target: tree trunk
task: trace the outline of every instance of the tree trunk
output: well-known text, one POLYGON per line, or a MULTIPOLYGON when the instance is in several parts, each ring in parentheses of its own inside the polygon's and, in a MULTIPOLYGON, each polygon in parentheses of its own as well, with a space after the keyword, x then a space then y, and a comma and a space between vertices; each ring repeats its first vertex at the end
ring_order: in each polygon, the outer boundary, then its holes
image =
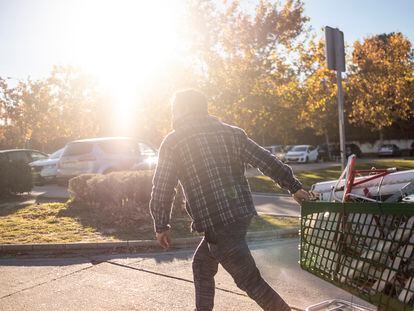
POLYGON ((379 132, 379 145, 380 147, 383 143, 384 137, 384 135, 382 128, 379 132))

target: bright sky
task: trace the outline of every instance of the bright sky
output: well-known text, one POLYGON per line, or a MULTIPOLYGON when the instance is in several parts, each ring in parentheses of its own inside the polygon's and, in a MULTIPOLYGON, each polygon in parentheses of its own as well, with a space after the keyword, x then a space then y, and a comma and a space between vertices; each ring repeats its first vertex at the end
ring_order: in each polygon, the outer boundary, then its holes
MULTIPOLYGON (((20 79, 45 77, 49 74, 53 65, 75 65, 96 76, 103 86, 110 91, 116 100, 116 105, 118 123, 127 128, 126 122, 132 104, 137 102, 137 91, 153 73, 163 69, 170 60, 179 56, 185 44, 178 35, 184 0, 0 0, 0 76, 20 79)), ((337 27, 343 30, 348 44, 369 35, 387 32, 400 31, 414 43, 414 20, 413 16, 414 0, 305 0, 305 14, 310 17, 310 23, 319 36, 323 34, 321 28, 326 25, 337 27)), ((242 0, 250 7, 258 0, 242 0)))
POLYGON ((402 32, 414 44, 414 0, 314 0, 305 0, 305 12, 310 18, 310 23, 316 32, 322 35, 321 28, 327 25, 341 29, 344 33, 345 41, 351 45, 354 41, 370 35, 393 32, 402 32))
POLYGON ((180 11, 179 0, 132 1, 68 0, 0 0, 0 76, 11 76, 19 78, 24 78, 30 75, 35 77, 47 74, 54 64, 72 64, 82 66, 91 71, 97 72, 102 75, 108 72, 123 74, 142 67, 157 66, 155 59, 165 58, 176 52, 177 42, 175 29, 177 25, 175 12, 180 11))
POLYGON ((0 76, 16 79, 35 78, 47 76, 53 65, 74 65, 95 76, 105 90, 113 97, 117 115, 115 117, 116 123, 124 128, 119 131, 128 130, 132 105, 138 102, 139 92, 144 86, 146 80, 168 63, 171 58, 177 58, 183 45, 178 35, 179 17, 183 9, 181 0, 153 0, 149 1, 121 0, 8 0, 0 0, 0 76))
MULTIPOLYGON (((22 79, 47 75, 53 64, 61 64, 72 63, 86 67, 93 71, 104 71, 128 75, 124 69, 128 68, 149 67, 149 63, 155 59, 175 52, 177 43, 174 37, 174 12, 180 9, 179 0, 139 1, 127 2, 123 1, 39 0, 0 0, 0 76, 10 76, 22 79), (104 62, 116 56, 118 60, 115 67, 114 62, 104 62), (160 24, 153 22, 162 18, 168 21, 160 24), (140 43, 145 41, 147 48, 143 50, 140 43), (155 36, 148 36, 149 30, 155 32, 155 36), (102 63, 106 63, 112 68, 103 68, 102 63), (131 65, 130 61, 135 56, 135 60, 131 65), (89 15, 94 15, 95 19, 90 19, 89 15)), ((306 14, 311 18, 310 22, 315 30, 322 34, 321 28, 325 25, 338 27, 345 32, 345 40, 349 43, 368 35, 386 32, 401 31, 414 43, 414 0, 399 0, 395 1, 383 0, 305 0, 306 14)), ((255 0, 245 0, 253 4, 255 0)), ((105 72, 99 73, 105 76, 105 72)))

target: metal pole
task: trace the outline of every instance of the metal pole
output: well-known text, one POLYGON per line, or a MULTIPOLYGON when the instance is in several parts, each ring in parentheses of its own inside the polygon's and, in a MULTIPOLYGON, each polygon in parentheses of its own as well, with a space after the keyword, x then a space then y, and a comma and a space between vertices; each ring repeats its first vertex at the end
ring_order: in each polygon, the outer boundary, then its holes
POLYGON ((340 144, 341 164, 342 170, 344 170, 346 165, 346 157, 345 136, 344 114, 344 100, 342 84, 342 77, 341 73, 338 69, 337 72, 337 83, 338 89, 337 93, 338 101, 338 112, 339 124, 340 144))

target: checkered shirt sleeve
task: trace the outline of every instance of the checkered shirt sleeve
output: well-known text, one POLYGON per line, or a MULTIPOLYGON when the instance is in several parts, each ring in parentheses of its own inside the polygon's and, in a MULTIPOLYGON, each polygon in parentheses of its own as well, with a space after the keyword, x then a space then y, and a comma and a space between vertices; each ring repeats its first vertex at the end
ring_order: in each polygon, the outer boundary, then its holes
POLYGON ((153 180, 153 185, 150 203, 150 211, 154 222, 155 232, 161 232, 170 228, 170 221, 172 209, 172 206, 176 192, 176 188, 178 184, 178 179, 175 165, 174 164, 172 152, 165 142, 165 139, 160 148, 158 162, 153 180))
POLYGON ((244 157, 244 161, 259 169, 263 174, 272 178, 276 182, 283 188, 288 190, 292 194, 301 189, 302 189, 302 184, 296 179, 290 166, 283 163, 267 150, 258 145, 257 143, 252 140, 244 133, 244 139, 243 137, 244 146, 242 153, 244 157))

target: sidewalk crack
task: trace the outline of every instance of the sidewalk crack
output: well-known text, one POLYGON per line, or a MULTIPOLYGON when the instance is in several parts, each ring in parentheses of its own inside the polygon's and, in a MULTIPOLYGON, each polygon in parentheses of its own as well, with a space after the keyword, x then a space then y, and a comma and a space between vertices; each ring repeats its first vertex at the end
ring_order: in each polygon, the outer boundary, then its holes
MULTIPOLYGON (((157 272, 142 268, 138 268, 118 263, 112 262, 106 262, 109 264, 138 271, 155 275, 163 277, 181 281, 188 283, 194 284, 194 281, 185 278, 177 277, 170 275, 158 272, 157 272)), ((216 287, 216 289, 225 292, 237 295, 239 296, 248 297, 246 294, 241 293, 219 287, 216 287)))
POLYGON ((28 290, 41 286, 45 284, 53 282, 72 275, 85 270, 89 269, 93 267, 93 265, 86 267, 80 269, 58 277, 53 278, 49 280, 36 284, 33 285, 14 292, 0 297, 0 300, 11 296, 28 290))

